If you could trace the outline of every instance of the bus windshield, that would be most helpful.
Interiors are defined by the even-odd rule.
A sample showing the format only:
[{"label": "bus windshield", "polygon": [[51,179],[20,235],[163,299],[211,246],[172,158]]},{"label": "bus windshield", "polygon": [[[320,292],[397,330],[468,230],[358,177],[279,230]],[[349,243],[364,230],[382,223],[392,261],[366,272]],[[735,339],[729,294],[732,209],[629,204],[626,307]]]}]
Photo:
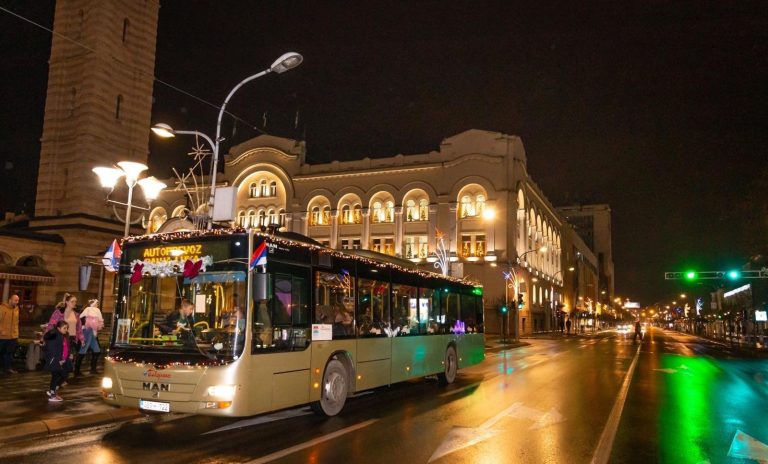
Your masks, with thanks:
[{"label": "bus windshield", "polygon": [[113,346],[117,348],[134,348],[143,351],[152,351],[197,353],[211,359],[225,362],[238,359],[244,347],[246,321],[245,317],[246,273],[241,271],[201,272],[192,279],[178,275],[145,275],[132,283],[130,275],[123,276],[122,289],[123,301],[118,316]]}]

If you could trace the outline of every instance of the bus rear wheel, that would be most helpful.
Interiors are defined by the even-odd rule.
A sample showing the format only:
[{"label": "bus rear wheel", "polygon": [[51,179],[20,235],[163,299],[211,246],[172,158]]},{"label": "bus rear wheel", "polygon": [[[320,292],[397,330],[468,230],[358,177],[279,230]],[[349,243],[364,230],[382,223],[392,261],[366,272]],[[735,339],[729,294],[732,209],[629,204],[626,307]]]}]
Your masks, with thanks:
[{"label": "bus rear wheel", "polygon": [[458,366],[456,350],[453,346],[449,346],[446,351],[444,365],[444,372],[438,374],[438,379],[441,384],[446,385],[450,384],[454,382],[457,374]]},{"label": "bus rear wheel", "polygon": [[312,409],[318,414],[331,417],[337,415],[344,407],[349,388],[346,369],[342,363],[336,359],[332,359],[327,365],[323,377],[321,396],[320,400],[311,404]]}]

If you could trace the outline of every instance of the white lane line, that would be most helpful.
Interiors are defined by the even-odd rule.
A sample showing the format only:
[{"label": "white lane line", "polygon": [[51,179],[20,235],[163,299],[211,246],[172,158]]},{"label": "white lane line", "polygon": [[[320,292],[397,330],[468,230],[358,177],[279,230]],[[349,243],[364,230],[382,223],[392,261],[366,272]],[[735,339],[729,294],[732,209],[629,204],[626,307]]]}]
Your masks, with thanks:
[{"label": "white lane line", "polygon": [[298,445],[293,446],[247,462],[246,464],[261,464],[270,462],[281,458],[302,450],[336,438],[346,434],[368,426],[378,421],[378,419],[372,419],[346,428],[345,428]]},{"label": "white lane line", "polygon": [[306,408],[302,407],[278,412],[273,414],[261,416],[255,418],[243,420],[200,434],[202,435],[206,435],[234,429],[242,428],[297,417],[312,414],[312,412]]},{"label": "white lane line", "polygon": [[606,464],[609,460],[614,440],[618,427],[634,371],[636,367],[640,352],[640,346],[638,346],[636,353],[626,375],[606,424],[599,441],[591,462],[593,464]]}]

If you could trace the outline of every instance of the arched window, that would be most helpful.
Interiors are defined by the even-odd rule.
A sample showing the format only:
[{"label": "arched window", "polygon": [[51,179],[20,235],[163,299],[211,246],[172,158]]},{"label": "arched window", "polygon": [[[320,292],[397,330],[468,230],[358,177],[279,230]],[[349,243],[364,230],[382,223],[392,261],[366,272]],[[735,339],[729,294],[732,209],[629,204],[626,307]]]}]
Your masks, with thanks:
[{"label": "arched window", "polygon": [[322,208],[322,224],[330,224],[330,219],[331,209],[329,205],[327,205]]},{"label": "arched window", "polygon": [[256,183],[251,183],[249,187],[249,197],[251,198],[255,198],[259,197],[259,192]]},{"label": "arched window", "polygon": [[428,219],[429,214],[428,209],[429,211],[428,205],[429,203],[427,199],[423,198],[419,200],[418,212],[418,216],[420,221],[427,221]]},{"label": "arched window", "polygon": [[269,195],[269,191],[268,189],[266,180],[262,179],[259,183],[260,187],[260,195],[264,197],[270,196]]},{"label": "arched window", "polygon": [[315,206],[311,208],[310,217],[310,225],[314,226],[323,224],[322,223],[321,221],[322,219],[320,212],[320,208],[317,206]]},{"label": "arched window", "polygon": [[388,201],[386,202],[385,203],[385,214],[384,216],[385,218],[383,222],[386,222],[390,223],[394,221],[394,202],[392,201]]},{"label": "arched window", "polygon": [[245,227],[245,212],[246,211],[242,210],[238,213],[237,220],[237,225],[241,227]]},{"label": "arched window", "polygon": [[254,227],[256,224],[255,216],[256,214],[254,210],[250,210],[248,214],[248,217],[246,222],[245,227]]},{"label": "arched window", "polygon": [[419,221],[419,209],[415,201],[411,199],[406,201],[406,222]]},{"label": "arched window", "polygon": [[342,207],[341,214],[342,223],[345,224],[351,224],[353,223],[353,219],[350,205],[347,204]]},{"label": "arched window", "polygon": [[277,195],[277,184],[275,181],[271,181],[269,185],[269,196],[272,197],[276,197]]},{"label": "arched window", "polygon": [[376,223],[378,223],[383,222],[384,216],[383,208],[382,207],[382,203],[377,201],[373,203],[372,221]]},{"label": "arched window", "polygon": [[269,209],[267,213],[268,226],[269,225],[277,224],[277,217],[274,209]]},{"label": "arched window", "polygon": [[362,224],[362,206],[359,204],[355,204],[353,208],[353,223],[356,224]]},{"label": "arched window", "polygon": [[286,214],[284,209],[280,209],[278,212],[278,223],[281,227],[285,226],[286,222]]},{"label": "arched window", "polygon": [[469,195],[465,195],[461,198],[460,211],[460,218],[472,217],[476,215],[475,214],[471,199]]},{"label": "arched window", "polygon": [[160,227],[164,224],[167,219],[167,214],[164,208],[160,207],[156,208],[151,212],[149,221],[148,230],[149,233],[154,233],[158,231]]},{"label": "arched window", "polygon": [[258,213],[258,221],[257,225],[260,226],[266,226],[267,224],[266,222],[267,218],[265,210],[261,209]]},{"label": "arched window", "polygon": [[482,215],[483,212],[485,207],[486,200],[485,195],[481,194],[477,194],[475,198],[475,206],[474,204],[475,214],[473,215]]}]

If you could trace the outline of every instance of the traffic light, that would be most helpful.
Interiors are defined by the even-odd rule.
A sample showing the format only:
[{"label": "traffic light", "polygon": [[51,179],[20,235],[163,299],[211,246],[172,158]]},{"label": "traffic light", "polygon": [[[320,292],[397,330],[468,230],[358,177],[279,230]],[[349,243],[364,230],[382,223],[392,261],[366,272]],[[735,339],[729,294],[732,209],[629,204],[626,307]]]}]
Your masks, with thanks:
[{"label": "traffic light", "polygon": [[502,314],[506,314],[508,310],[507,306],[506,305],[502,305],[500,309],[500,311]]},{"label": "traffic light", "polygon": [[693,281],[697,279],[698,278],[698,274],[696,271],[690,270],[688,271],[686,271],[684,275],[685,279],[689,281]]},{"label": "traffic light", "polygon": [[741,272],[737,270],[731,270],[727,272],[727,277],[731,280],[738,280],[741,276]]},{"label": "traffic light", "polygon": [[522,294],[518,294],[517,305],[518,309],[523,309],[524,307],[524,301],[523,296]]}]

